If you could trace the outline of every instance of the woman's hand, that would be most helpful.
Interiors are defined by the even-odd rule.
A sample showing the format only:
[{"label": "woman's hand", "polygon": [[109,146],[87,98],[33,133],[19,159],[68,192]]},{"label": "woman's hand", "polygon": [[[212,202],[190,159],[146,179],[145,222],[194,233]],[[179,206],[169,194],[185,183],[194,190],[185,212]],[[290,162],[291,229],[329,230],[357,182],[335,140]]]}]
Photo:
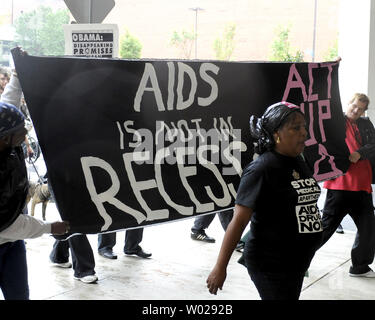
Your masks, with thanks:
[{"label": "woman's hand", "polygon": [[249,221],[251,217],[253,210],[250,208],[239,205],[236,204],[234,214],[232,219],[226,230],[223,241],[216,264],[208,277],[206,281],[208,290],[212,294],[217,294],[218,289],[222,290],[227,274],[226,269],[232,254],[241,237],[241,236]]},{"label": "woman's hand", "polygon": [[208,288],[210,293],[216,295],[219,288],[221,291],[226,278],[226,269],[215,266],[213,270],[211,272],[206,281],[207,285],[207,289]]}]

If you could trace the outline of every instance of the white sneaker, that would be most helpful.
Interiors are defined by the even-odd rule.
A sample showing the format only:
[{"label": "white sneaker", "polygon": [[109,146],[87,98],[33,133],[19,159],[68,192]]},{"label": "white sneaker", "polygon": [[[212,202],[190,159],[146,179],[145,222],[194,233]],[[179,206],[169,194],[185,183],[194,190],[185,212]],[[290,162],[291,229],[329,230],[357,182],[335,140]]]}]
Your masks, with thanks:
[{"label": "white sneaker", "polygon": [[81,281],[88,284],[93,283],[95,283],[98,279],[99,278],[95,275],[87,275],[89,276],[79,277],[81,278],[77,277],[74,276],[74,279]]},{"label": "white sneaker", "polygon": [[61,263],[57,263],[51,262],[51,265],[56,267],[65,268],[71,268],[72,266],[73,265],[69,262]]},{"label": "white sneaker", "polygon": [[375,272],[373,270],[369,270],[368,272],[360,274],[356,274],[350,273],[348,274],[352,277],[360,277],[371,278],[375,278]]}]

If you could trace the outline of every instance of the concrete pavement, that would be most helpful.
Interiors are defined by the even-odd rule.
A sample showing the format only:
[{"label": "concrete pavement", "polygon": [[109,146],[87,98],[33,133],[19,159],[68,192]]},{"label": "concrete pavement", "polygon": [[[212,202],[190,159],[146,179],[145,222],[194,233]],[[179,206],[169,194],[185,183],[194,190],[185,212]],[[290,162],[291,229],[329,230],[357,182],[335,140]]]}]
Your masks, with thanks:
[{"label": "concrete pavement", "polygon": [[[30,296],[31,300],[203,300],[207,301],[224,300],[259,300],[259,296],[244,267],[237,263],[241,253],[234,252],[229,265],[227,278],[223,290],[215,296],[208,293],[205,281],[216,259],[224,233],[218,219],[216,217],[206,232],[217,239],[216,243],[211,244],[190,239],[190,228],[193,220],[189,219],[145,228],[142,247],[153,254],[150,259],[141,259],[137,257],[128,257],[123,254],[124,232],[119,232],[114,250],[118,255],[118,260],[109,260],[97,255],[97,235],[88,236],[94,252],[96,263],[95,269],[99,279],[96,284],[86,284],[73,279],[73,269],[62,269],[50,265],[48,257],[54,241],[53,237],[46,235],[37,239],[27,240],[27,249],[29,273]],[[300,300],[375,300],[375,279],[352,278],[348,274],[350,263],[350,249],[354,240],[355,233],[347,230],[344,234],[334,234],[327,244],[318,251],[312,262],[309,272],[309,277],[305,279]],[[49,221],[60,220],[55,205],[50,203],[47,208],[47,217]],[[36,207],[36,217],[41,218],[41,204]]]}]

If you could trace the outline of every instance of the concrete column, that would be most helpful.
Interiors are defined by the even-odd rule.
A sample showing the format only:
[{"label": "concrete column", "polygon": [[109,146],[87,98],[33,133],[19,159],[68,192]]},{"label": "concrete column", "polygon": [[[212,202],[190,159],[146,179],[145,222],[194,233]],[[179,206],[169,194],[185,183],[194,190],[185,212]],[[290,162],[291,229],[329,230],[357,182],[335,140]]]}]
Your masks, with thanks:
[{"label": "concrete column", "polygon": [[370,105],[367,114],[375,124],[375,1],[367,0],[359,0],[355,1],[347,0],[342,0],[340,3],[339,26],[339,54],[342,58],[339,71],[339,80],[341,100],[344,112],[347,107],[348,101],[354,92],[359,92],[367,94],[370,99]]}]

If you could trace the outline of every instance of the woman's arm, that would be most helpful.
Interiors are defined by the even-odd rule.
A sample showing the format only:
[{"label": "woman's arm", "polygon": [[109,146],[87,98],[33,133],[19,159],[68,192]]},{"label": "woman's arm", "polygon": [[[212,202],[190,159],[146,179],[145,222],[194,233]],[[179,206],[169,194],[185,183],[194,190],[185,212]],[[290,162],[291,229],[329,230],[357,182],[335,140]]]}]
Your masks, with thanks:
[{"label": "woman's arm", "polygon": [[247,225],[250,220],[253,210],[250,208],[239,205],[236,205],[234,215],[231,222],[228,226],[222,244],[217,261],[213,269],[208,277],[206,282],[210,293],[216,295],[218,288],[222,289],[224,282],[226,278],[226,269],[229,262],[231,256],[237,244],[241,238],[243,232]]}]

